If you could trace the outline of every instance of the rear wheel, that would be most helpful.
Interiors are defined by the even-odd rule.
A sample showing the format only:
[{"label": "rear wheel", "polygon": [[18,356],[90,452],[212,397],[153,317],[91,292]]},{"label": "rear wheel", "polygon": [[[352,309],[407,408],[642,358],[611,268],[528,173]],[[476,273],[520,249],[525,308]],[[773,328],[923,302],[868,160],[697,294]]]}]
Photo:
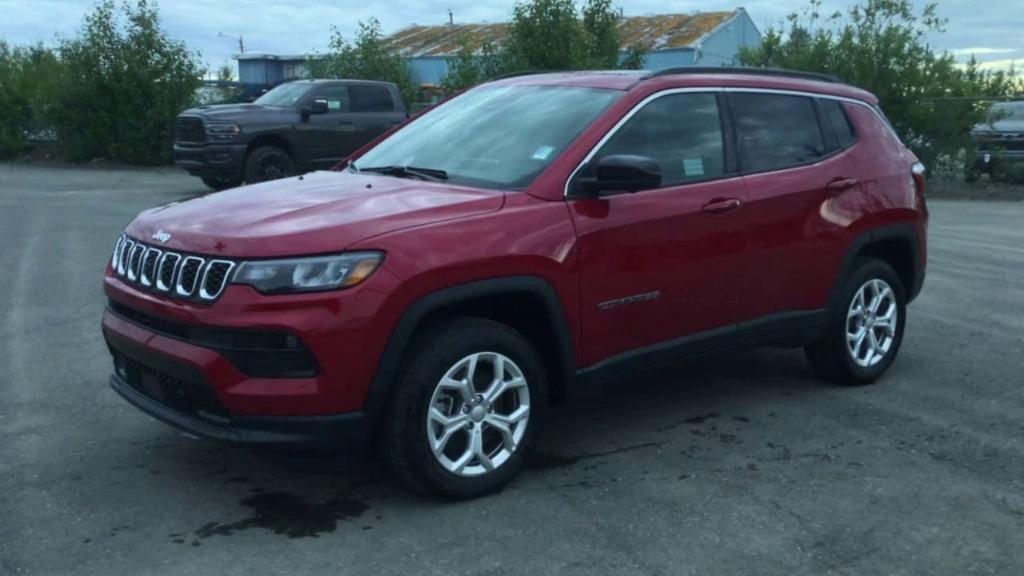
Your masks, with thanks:
[{"label": "rear wheel", "polygon": [[214,191],[219,191],[239,186],[242,182],[241,177],[212,176],[201,177],[202,182]]},{"label": "rear wheel", "polygon": [[294,165],[289,155],[283,149],[273,146],[260,146],[249,154],[245,164],[245,181],[249,184],[288,177],[294,174]]},{"label": "rear wheel", "polygon": [[844,287],[843,305],[834,310],[824,337],[806,349],[808,360],[820,376],[839,383],[853,385],[873,383],[886,371],[895,359],[902,341],[905,325],[905,290],[898,276],[889,264],[879,260],[864,258],[857,261]]},{"label": "rear wheel", "polygon": [[464,318],[438,325],[421,334],[410,350],[410,356],[396,389],[384,433],[391,466],[401,479],[418,491],[460,498],[474,497],[499,489],[520,472],[525,455],[535,444],[547,405],[547,391],[542,362],[530,343],[519,333],[505,325],[484,319]]}]

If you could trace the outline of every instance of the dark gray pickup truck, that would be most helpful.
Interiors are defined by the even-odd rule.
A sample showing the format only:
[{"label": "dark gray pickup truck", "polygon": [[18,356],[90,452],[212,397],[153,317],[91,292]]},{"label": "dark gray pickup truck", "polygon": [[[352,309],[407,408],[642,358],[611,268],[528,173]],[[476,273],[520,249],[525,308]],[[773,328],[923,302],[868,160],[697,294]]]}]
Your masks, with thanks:
[{"label": "dark gray pickup truck", "polygon": [[177,117],[174,151],[176,165],[201,178],[205,184],[216,190],[283,177],[312,170],[329,168],[362,146],[407,118],[407,109],[397,86],[387,82],[348,80],[301,80],[280,85],[249,104],[203,106],[187,110]]}]

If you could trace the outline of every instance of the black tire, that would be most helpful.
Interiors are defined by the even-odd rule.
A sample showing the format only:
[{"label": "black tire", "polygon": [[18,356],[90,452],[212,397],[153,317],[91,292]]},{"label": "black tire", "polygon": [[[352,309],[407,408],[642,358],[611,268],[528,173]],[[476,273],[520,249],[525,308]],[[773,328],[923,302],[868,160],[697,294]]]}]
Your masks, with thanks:
[{"label": "black tire", "polygon": [[[841,304],[832,311],[824,336],[819,341],[805,348],[808,360],[817,375],[825,379],[844,385],[864,385],[877,381],[891,365],[897,356],[906,327],[906,293],[902,282],[891,266],[885,262],[874,258],[859,258],[855,263],[852,271],[843,286]],[[896,325],[889,348],[878,362],[869,366],[863,366],[857,362],[847,344],[847,331],[857,320],[848,318],[848,313],[854,300],[862,286],[875,279],[882,281],[890,287],[893,293],[893,304],[897,307],[895,313]]]},{"label": "black tire", "polygon": [[289,155],[283,149],[273,146],[262,146],[250,152],[245,163],[245,182],[250,184],[283,178],[293,175],[295,171],[293,162]]},{"label": "black tire", "polygon": [[[382,429],[383,441],[393,471],[409,487],[421,493],[461,499],[475,497],[498,490],[514,478],[521,470],[526,456],[536,445],[548,406],[548,390],[542,361],[532,345],[523,335],[507,326],[487,319],[466,317],[454,319],[430,326],[417,335],[405,357],[403,369],[396,384]],[[495,352],[513,361],[526,380],[529,396],[529,416],[525,423],[525,432],[511,455],[493,470],[472,477],[462,476],[446,468],[431,450],[427,427],[428,412],[436,389],[443,376],[463,359],[480,352]]]},{"label": "black tire", "polygon": [[242,177],[214,176],[207,176],[205,177],[200,177],[203,183],[214,191],[219,191],[239,186],[242,182]]}]

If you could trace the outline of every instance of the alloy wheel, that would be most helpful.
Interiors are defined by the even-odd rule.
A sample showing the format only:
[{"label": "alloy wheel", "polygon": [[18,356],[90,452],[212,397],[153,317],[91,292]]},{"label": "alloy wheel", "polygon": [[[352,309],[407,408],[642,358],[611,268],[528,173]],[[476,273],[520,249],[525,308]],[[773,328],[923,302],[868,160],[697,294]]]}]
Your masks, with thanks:
[{"label": "alloy wheel", "polygon": [[890,285],[883,280],[875,278],[867,281],[858,289],[850,304],[847,315],[846,332],[847,347],[855,363],[863,368],[873,367],[884,359],[892,347],[896,337],[899,317],[896,296]]},{"label": "alloy wheel", "polygon": [[517,364],[505,355],[493,352],[480,352],[466,356],[450,367],[438,383],[431,398],[426,419],[427,437],[433,455],[446,471],[459,475],[470,477],[486,474],[500,467],[516,452],[524,437],[530,414],[530,394],[526,379]]}]

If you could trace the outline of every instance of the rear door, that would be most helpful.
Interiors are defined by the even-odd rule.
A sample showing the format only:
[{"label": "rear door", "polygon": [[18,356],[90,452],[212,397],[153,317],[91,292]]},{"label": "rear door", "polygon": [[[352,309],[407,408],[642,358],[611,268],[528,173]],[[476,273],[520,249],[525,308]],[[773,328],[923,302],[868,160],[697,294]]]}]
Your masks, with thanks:
[{"label": "rear door", "polygon": [[790,93],[734,91],[729,94],[740,164],[748,192],[748,207],[742,214],[747,237],[742,266],[745,274],[741,289],[740,320],[782,319],[776,314],[823,309],[835,279],[842,249],[842,231],[849,222],[843,207],[843,197],[859,192],[860,182],[856,166],[848,153],[855,139],[847,122],[842,138],[830,124],[831,119],[845,118],[837,101]]},{"label": "rear door", "polygon": [[397,100],[388,86],[377,84],[352,84],[348,86],[353,122],[356,128],[354,132],[355,136],[351,141],[352,147],[344,152],[344,157],[406,119],[401,101]]},{"label": "rear door", "polygon": [[576,177],[587,177],[600,158],[618,153],[647,156],[658,163],[664,179],[658,189],[593,198],[570,199],[569,205],[578,236],[583,354],[583,365],[589,365],[615,355],[710,330],[729,336],[735,329],[738,265],[742,252],[744,231],[738,215],[745,197],[742,181],[731,165],[727,151],[729,144],[716,92],[674,92],[646,101],[597,151]]}]

